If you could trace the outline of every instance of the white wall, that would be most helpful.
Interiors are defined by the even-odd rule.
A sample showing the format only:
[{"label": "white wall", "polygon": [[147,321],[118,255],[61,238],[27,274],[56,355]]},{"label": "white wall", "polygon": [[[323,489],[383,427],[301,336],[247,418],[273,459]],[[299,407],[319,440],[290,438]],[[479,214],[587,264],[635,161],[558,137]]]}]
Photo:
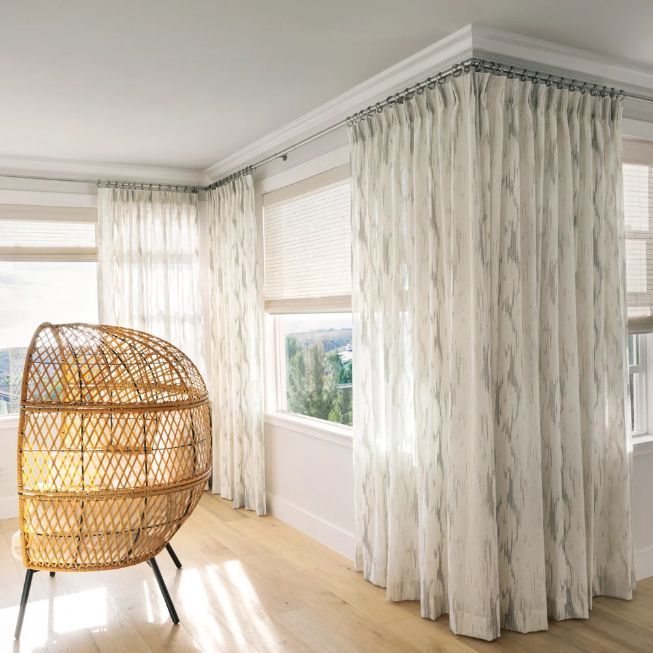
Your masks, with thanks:
[{"label": "white wall", "polygon": [[268,420],[265,430],[266,486],[269,512],[288,523],[348,557],[353,558],[354,548],[353,469],[351,437],[308,431],[299,426],[272,424]]},{"label": "white wall", "polygon": [[17,515],[17,497],[16,492],[17,480],[16,474],[17,466],[16,446],[17,442],[17,419],[10,417],[0,417],[0,518],[12,517]]},{"label": "white wall", "polygon": [[632,489],[635,565],[636,574],[638,579],[653,576],[653,441],[636,445],[633,458],[633,468]]}]

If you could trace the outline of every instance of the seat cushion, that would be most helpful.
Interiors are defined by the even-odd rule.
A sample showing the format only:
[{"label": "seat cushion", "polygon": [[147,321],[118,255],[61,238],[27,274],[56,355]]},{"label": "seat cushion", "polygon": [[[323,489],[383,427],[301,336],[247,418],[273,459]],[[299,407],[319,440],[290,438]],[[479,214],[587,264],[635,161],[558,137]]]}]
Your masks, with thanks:
[{"label": "seat cushion", "polygon": [[23,557],[22,554],[22,550],[21,535],[20,531],[16,531],[12,536],[11,544],[11,548],[13,556],[18,560],[22,561]]}]

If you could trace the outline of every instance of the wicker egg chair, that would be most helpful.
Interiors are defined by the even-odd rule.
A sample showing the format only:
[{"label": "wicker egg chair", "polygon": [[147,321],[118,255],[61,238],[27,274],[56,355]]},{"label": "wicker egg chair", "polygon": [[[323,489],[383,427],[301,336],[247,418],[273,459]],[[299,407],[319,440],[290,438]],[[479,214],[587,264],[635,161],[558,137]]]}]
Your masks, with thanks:
[{"label": "wicker egg chair", "polygon": [[86,571],[116,569],[147,561],[153,570],[174,624],[179,621],[154,556],[166,547],[177,567],[182,566],[168,543],[199,502],[211,470],[210,408],[205,384],[195,365],[172,344],[144,332],[112,326],[81,324],[54,325],[46,323],[37,328],[27,352],[22,385],[18,443],[19,532],[14,544],[27,568],[15,636],[19,637],[33,574],[39,571]]}]

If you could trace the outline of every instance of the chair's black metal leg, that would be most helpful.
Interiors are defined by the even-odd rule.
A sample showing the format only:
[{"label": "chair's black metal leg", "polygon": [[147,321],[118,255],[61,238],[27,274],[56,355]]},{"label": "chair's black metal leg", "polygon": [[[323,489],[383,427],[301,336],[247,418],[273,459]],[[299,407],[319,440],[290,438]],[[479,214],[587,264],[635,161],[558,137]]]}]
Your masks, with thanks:
[{"label": "chair's black metal leg", "polygon": [[164,581],[155,558],[151,558],[148,562],[153,571],[167,607],[172,621],[175,625],[179,623],[179,618]]},{"label": "chair's black metal leg", "polygon": [[14,635],[15,639],[19,639],[20,637],[26,607],[30,591],[33,576],[36,571],[28,568],[26,571],[19,612]]},{"label": "chair's black metal leg", "polygon": [[179,569],[183,566],[179,559],[171,545],[169,544],[170,543],[166,544],[166,549],[174,563],[178,570]]},{"label": "chair's black metal leg", "polygon": [[50,570],[49,575],[51,578],[55,577],[55,572],[51,571]]}]

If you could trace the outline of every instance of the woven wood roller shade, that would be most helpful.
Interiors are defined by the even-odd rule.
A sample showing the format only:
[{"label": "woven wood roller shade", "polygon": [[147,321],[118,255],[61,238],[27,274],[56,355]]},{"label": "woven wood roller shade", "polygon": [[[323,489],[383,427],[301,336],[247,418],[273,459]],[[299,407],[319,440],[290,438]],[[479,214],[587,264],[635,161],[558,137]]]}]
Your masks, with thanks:
[{"label": "woven wood roller shade", "polygon": [[195,365],[183,353],[168,342],[142,332],[116,327],[79,324],[58,325],[44,324],[37,329],[27,353],[22,388],[18,444],[19,514],[24,564],[27,568],[76,571],[118,568],[148,560],[161,551],[197,505],[209,475],[211,464],[210,414],[206,386]]},{"label": "woven wood roller shade", "polygon": [[288,313],[346,311],[351,310],[351,222],[349,176],[349,166],[345,165],[327,171],[310,178],[263,195],[265,280],[264,287],[265,308],[268,313]]},{"label": "woven wood roller shade", "polygon": [[626,273],[626,299],[629,333],[646,333],[653,332],[653,143],[647,141],[627,140],[624,143],[624,164],[623,168],[624,198]]}]

